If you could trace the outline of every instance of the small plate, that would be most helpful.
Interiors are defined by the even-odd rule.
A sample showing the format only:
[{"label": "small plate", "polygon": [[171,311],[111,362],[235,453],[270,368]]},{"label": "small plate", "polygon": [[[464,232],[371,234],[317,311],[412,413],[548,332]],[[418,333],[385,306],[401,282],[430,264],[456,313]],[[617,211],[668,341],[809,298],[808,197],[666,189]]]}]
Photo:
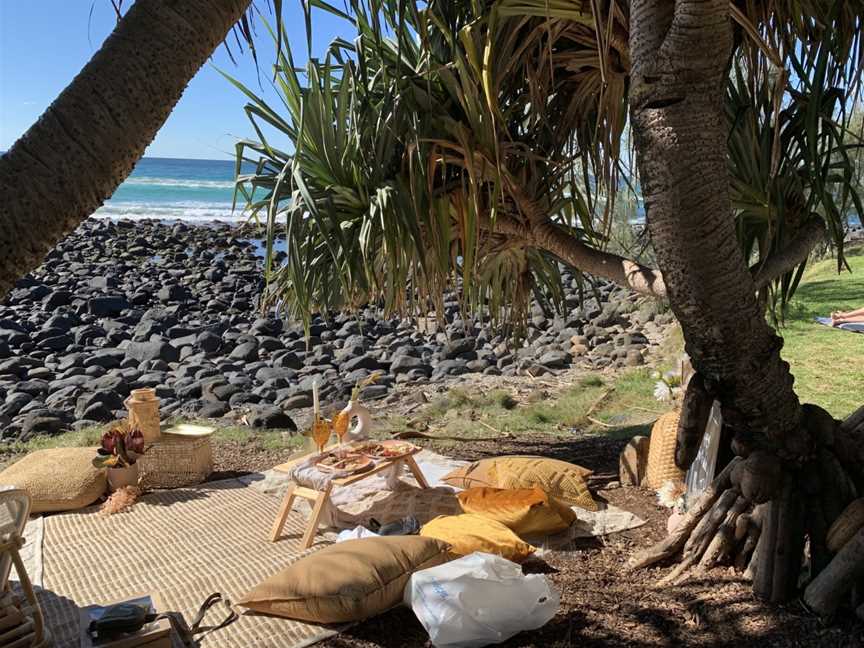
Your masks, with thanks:
[{"label": "small plate", "polygon": [[320,471],[330,473],[337,476],[346,476],[369,470],[374,466],[374,462],[368,456],[360,455],[354,455],[350,457],[353,463],[350,468],[339,467],[339,464],[333,465],[329,465],[322,463],[325,459],[335,456],[332,452],[324,455],[320,460],[316,462],[316,466]]},{"label": "small plate", "polygon": [[[418,450],[418,446],[407,442],[396,439],[390,439],[378,442],[372,442],[379,447],[371,451],[367,450],[362,452],[367,456],[376,459],[388,459],[386,460],[397,459],[412,454]],[[381,454],[381,450],[390,450],[394,454]]]}]

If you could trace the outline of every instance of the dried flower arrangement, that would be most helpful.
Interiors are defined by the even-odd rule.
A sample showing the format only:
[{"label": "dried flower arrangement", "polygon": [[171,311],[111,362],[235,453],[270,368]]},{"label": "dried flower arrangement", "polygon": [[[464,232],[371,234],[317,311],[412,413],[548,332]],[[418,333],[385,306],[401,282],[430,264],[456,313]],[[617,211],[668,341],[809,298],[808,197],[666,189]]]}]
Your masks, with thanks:
[{"label": "dried flower arrangement", "polygon": [[97,455],[93,460],[93,465],[98,468],[122,468],[134,465],[138,458],[146,453],[146,449],[143,434],[140,429],[131,426],[127,420],[115,422],[102,436],[101,444],[97,451]]},{"label": "dried flower arrangement", "polygon": [[130,507],[135,503],[142,493],[141,489],[135,486],[125,486],[112,493],[102,505],[99,512],[100,515],[110,515],[122,512]]}]

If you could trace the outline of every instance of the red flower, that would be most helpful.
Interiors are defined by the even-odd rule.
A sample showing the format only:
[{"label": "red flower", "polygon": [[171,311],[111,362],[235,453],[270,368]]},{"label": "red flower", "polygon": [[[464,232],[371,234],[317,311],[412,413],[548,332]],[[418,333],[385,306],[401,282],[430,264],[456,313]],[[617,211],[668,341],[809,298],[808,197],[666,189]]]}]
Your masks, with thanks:
[{"label": "red flower", "polygon": [[101,440],[101,446],[106,452],[110,454],[114,454],[116,449],[116,439],[115,435],[112,430],[107,432],[103,433]]},{"label": "red flower", "polygon": [[140,455],[145,453],[145,444],[143,435],[141,431],[136,429],[131,431],[126,435],[125,444],[127,451]]}]

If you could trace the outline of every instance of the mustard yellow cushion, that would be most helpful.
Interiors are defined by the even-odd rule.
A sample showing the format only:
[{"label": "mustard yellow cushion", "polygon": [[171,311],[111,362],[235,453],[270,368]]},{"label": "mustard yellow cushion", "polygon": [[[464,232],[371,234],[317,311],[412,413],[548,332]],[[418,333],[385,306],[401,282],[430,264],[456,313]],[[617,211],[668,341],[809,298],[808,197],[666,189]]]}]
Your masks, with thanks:
[{"label": "mustard yellow cushion", "polygon": [[458,494],[458,499],[464,513],[476,514],[502,523],[519,536],[547,535],[562,532],[571,526],[576,519],[576,515],[566,504],[538,488],[526,489],[501,489],[485,487],[474,487]]},{"label": "mustard yellow cushion", "polygon": [[485,459],[455,470],[444,477],[443,481],[452,486],[465,489],[481,486],[509,489],[537,488],[571,505],[579,506],[590,511],[597,511],[597,506],[588,489],[586,479],[592,472],[575,464],[555,459],[532,456],[505,456]]},{"label": "mustard yellow cushion", "polygon": [[91,461],[96,455],[96,448],[55,448],[33,451],[0,473],[0,484],[13,486],[27,491],[32,499],[32,513],[74,510],[85,507],[95,502],[107,489],[106,470],[94,468]]},{"label": "mustard yellow cushion", "polygon": [[259,584],[243,597],[237,604],[261,613],[319,623],[338,623],[362,620],[380,614],[402,602],[404,588],[412,572],[438,565],[452,558],[447,544],[436,539],[416,536],[391,536],[351,540],[334,544],[301,559]]},{"label": "mustard yellow cushion", "polygon": [[523,541],[506,526],[500,522],[476,514],[462,514],[453,516],[439,516],[423,526],[420,532],[421,536],[440,540],[450,545],[452,553],[461,556],[476,552],[495,554],[514,562],[520,563],[527,559],[537,548]]}]

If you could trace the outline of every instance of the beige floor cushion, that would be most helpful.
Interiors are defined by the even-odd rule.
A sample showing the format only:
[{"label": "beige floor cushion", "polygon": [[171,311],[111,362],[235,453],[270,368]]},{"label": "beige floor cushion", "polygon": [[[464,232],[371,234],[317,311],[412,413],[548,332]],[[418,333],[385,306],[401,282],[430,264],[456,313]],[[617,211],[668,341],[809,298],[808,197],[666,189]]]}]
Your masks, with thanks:
[{"label": "beige floor cushion", "polygon": [[63,511],[80,509],[93,503],[106,492],[107,482],[105,470],[95,468],[91,463],[96,454],[96,448],[56,448],[33,451],[0,473],[0,484],[11,485],[26,490],[31,496],[33,513]]},{"label": "beige floor cushion", "polygon": [[438,539],[452,546],[451,550],[455,555],[463,556],[475,552],[483,552],[497,555],[517,563],[523,562],[537,549],[525,542],[502,523],[479,515],[469,514],[453,516],[441,516],[425,524],[421,530],[421,536]]},{"label": "beige floor cushion", "polygon": [[592,472],[578,465],[555,459],[535,456],[505,456],[484,459],[455,470],[444,477],[443,482],[459,488],[488,487],[510,489],[539,488],[548,494],[556,497],[571,505],[579,506],[590,511],[599,510],[588,489],[586,479]]},{"label": "beige floor cushion", "polygon": [[301,559],[259,584],[243,597],[237,604],[261,613],[319,623],[338,623],[362,620],[380,614],[402,602],[404,588],[412,572],[442,564],[453,557],[447,544],[435,539],[416,536],[393,536],[350,540],[332,545]]},{"label": "beige floor cushion", "polygon": [[462,510],[466,513],[479,515],[502,523],[519,536],[544,536],[559,533],[569,528],[575,521],[577,517],[571,508],[555,497],[547,494],[541,488],[523,489],[501,489],[486,487],[476,487],[458,493],[458,499]]}]

